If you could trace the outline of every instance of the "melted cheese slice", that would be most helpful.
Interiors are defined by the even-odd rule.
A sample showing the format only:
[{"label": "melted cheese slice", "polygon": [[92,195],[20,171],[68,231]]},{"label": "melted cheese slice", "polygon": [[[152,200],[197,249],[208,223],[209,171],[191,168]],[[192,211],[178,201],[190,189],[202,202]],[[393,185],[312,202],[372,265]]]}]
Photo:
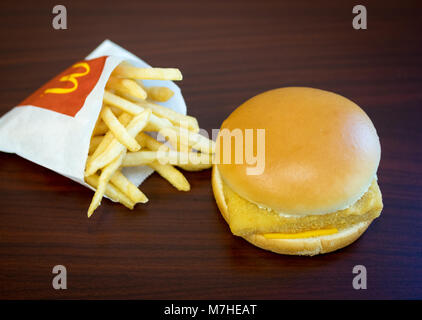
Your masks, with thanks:
[{"label": "melted cheese slice", "polygon": [[294,233],[269,233],[261,234],[267,239],[298,239],[315,237],[329,235],[334,234],[338,232],[338,229],[334,228],[330,228],[332,229],[324,229]]}]

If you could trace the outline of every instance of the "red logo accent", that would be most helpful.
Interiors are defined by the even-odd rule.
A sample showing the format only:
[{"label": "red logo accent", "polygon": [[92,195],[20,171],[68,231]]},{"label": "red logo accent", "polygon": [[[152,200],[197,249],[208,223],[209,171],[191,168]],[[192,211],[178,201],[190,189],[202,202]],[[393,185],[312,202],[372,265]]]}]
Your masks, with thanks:
[{"label": "red logo accent", "polygon": [[44,85],[19,104],[18,106],[31,105],[50,110],[70,116],[74,117],[84,104],[87,96],[94,88],[103,70],[107,56],[103,56],[95,59],[81,61],[75,64],[58,75]]}]

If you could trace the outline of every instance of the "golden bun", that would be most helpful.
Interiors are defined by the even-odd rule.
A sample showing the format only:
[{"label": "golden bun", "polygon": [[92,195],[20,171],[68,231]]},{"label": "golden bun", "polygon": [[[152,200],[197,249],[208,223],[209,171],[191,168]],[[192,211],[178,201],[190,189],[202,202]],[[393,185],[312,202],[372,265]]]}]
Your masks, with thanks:
[{"label": "golden bun", "polygon": [[[335,234],[301,239],[268,239],[261,235],[257,234],[243,237],[247,241],[256,246],[266,250],[281,254],[294,255],[306,255],[311,256],[331,252],[342,248],[350,244],[359,238],[363,234],[370,224],[371,221],[356,224]],[[228,218],[228,209],[223,190],[223,185],[217,166],[214,164],[212,174],[212,186],[217,205],[224,219],[229,223]]]},{"label": "golden bun", "polygon": [[[251,202],[278,212],[293,215],[309,215],[324,214],[344,209],[356,202],[368,189],[376,174],[380,159],[380,142],[372,122],[363,110],[351,100],[334,93],[318,89],[299,87],[287,87],[268,91],[251,98],[235,110],[223,123],[221,129],[265,129],[265,169],[261,175],[249,175],[245,172],[249,166],[244,160],[242,164],[216,164],[225,183],[239,195]],[[284,241],[262,241],[258,236],[247,240],[256,243],[281,243]],[[220,134],[217,138],[216,159],[220,158]],[[356,234],[364,232],[357,228]],[[235,150],[232,146],[232,157]]]}]

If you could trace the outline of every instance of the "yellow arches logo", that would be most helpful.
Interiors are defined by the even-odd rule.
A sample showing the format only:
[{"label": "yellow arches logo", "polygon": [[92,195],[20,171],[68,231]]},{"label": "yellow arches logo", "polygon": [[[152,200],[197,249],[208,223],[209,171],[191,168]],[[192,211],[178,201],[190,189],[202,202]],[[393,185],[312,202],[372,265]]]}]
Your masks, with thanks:
[{"label": "yellow arches logo", "polygon": [[59,81],[62,82],[70,82],[74,85],[73,86],[69,88],[51,88],[44,90],[44,94],[50,93],[57,94],[65,94],[70,93],[78,89],[78,82],[76,78],[82,77],[87,75],[90,71],[90,67],[88,63],[84,62],[80,62],[73,65],[71,68],[84,68],[85,70],[84,72],[74,73],[61,77]]},{"label": "yellow arches logo", "polygon": [[77,62],[53,78],[19,104],[19,106],[33,106],[46,109],[74,117],[83,106],[88,95],[93,90],[101,75],[107,58],[105,55],[91,60],[85,60]]}]

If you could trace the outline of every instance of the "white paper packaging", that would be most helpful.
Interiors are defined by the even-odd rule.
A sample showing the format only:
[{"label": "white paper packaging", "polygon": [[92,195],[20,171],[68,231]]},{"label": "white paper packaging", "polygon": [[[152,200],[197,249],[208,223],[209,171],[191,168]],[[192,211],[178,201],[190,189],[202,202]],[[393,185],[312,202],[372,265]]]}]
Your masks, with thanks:
[{"label": "white paper packaging", "polygon": [[[126,60],[137,67],[150,67],[147,63],[131,53],[110,41],[106,40],[84,59],[92,62],[73,66],[65,71],[63,77],[52,81],[53,87],[60,86],[56,89],[42,87],[20,105],[15,107],[0,118],[0,151],[16,154],[67,177],[85,186],[91,188],[84,181],[84,171],[92,132],[100,113],[105,85],[112,71],[121,61]],[[168,101],[160,104],[186,115],[186,105],[179,87],[170,81],[144,80],[146,86],[154,85],[168,87],[174,91],[174,96]],[[135,185],[139,186],[153,171],[149,166],[125,168],[123,172]],[[84,95],[79,96],[84,89]]]}]

